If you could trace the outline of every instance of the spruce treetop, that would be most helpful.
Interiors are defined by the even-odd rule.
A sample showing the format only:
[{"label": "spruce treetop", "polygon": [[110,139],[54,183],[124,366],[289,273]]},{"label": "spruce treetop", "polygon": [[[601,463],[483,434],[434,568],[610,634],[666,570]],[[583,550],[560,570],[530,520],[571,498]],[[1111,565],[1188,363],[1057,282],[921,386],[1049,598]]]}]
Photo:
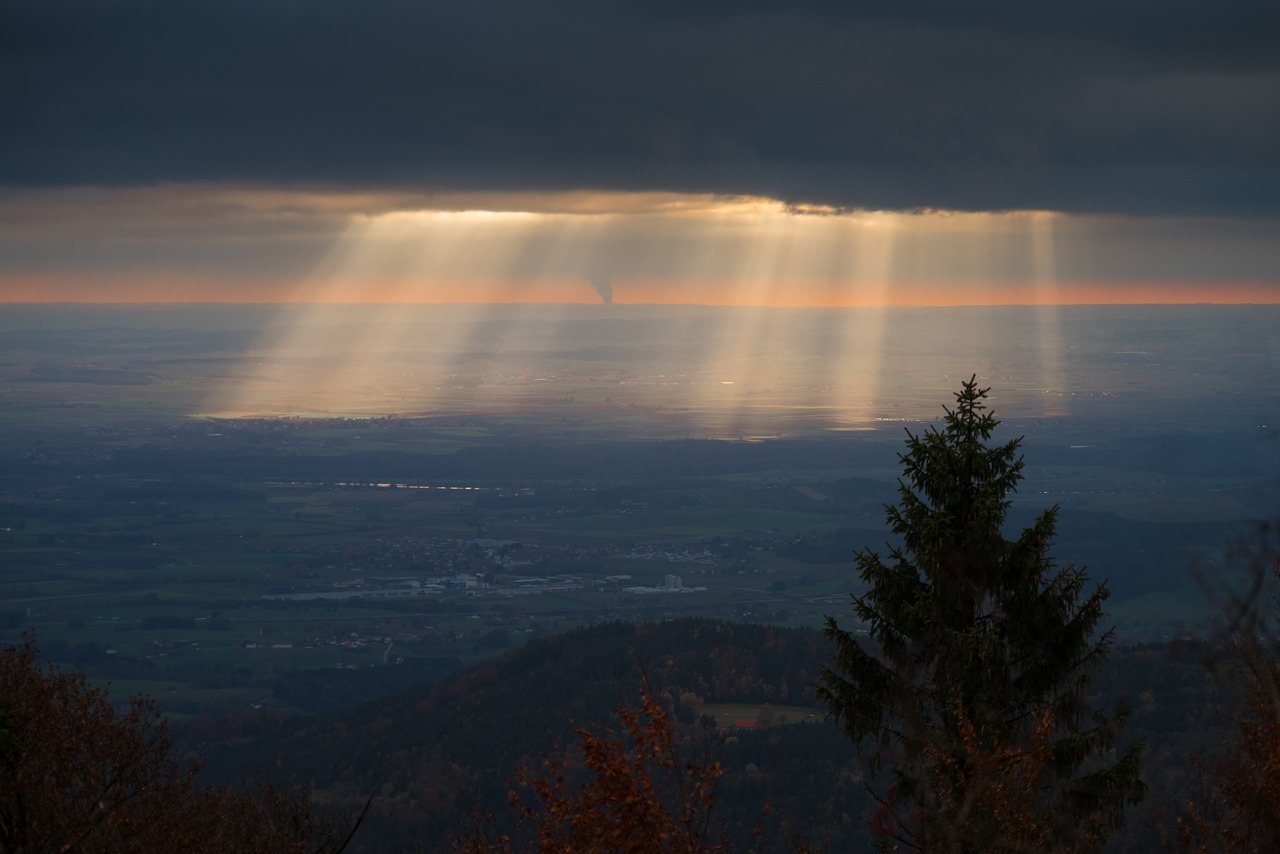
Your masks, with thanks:
[{"label": "spruce treetop", "polygon": [[[886,556],[868,548],[855,553],[857,572],[867,591],[852,597],[853,613],[868,637],[866,645],[828,616],[826,632],[836,643],[836,656],[821,678],[817,693],[877,775],[883,762],[891,768],[888,786],[876,793],[894,831],[887,836],[910,847],[938,847],[948,838],[967,851],[962,836],[1012,833],[1008,817],[1019,814],[1021,827],[1056,848],[1100,840],[1122,823],[1124,806],[1141,798],[1137,744],[1107,765],[1125,709],[1086,720],[1085,688],[1111,646],[1111,632],[1097,632],[1108,593],[1104,583],[1087,592],[1084,570],[1057,566],[1048,553],[1056,527],[1058,507],[1049,507],[1014,539],[1005,539],[1002,528],[1024,467],[1019,438],[998,445],[990,440],[999,423],[984,403],[989,390],[978,386],[976,376],[965,382],[941,424],[918,435],[908,431],[897,504],[886,506],[886,521],[900,543],[888,546]],[[999,782],[1004,775],[1036,781],[1025,793]]]},{"label": "spruce treetop", "polygon": [[[899,481],[900,505],[885,507],[891,531],[902,538],[903,548],[893,552],[895,559],[904,551],[914,555],[924,573],[930,578],[967,573],[971,581],[984,586],[993,584],[991,561],[996,560],[1001,527],[1010,504],[1009,495],[1016,491],[1024,464],[1019,452],[1021,438],[990,448],[987,444],[999,422],[982,403],[990,390],[979,388],[975,377],[964,383],[954,409],[944,407],[946,418],[943,430],[930,427],[919,437],[908,431],[907,452],[898,455],[904,471]],[[1053,507],[1049,518],[1057,517]]]}]

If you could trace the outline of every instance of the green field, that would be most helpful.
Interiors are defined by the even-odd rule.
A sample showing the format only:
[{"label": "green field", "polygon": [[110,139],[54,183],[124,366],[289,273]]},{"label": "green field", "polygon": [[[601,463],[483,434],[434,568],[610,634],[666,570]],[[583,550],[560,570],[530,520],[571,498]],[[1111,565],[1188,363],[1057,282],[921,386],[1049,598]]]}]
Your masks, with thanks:
[{"label": "green field", "polygon": [[749,724],[760,726],[769,726],[821,721],[827,716],[825,710],[814,707],[786,705],[729,703],[707,703],[700,707],[701,714],[711,716],[721,728],[729,728]]}]

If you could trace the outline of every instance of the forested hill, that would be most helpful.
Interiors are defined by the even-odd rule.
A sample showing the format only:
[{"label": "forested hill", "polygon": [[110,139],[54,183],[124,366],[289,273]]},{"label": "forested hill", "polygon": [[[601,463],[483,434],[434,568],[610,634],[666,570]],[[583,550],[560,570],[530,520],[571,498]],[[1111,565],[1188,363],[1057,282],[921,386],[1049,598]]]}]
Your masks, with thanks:
[{"label": "forested hill", "polygon": [[[345,809],[359,805],[372,792],[377,794],[369,817],[355,840],[354,850],[441,850],[449,834],[466,833],[472,806],[493,813],[500,827],[515,820],[505,798],[519,766],[574,740],[574,725],[612,726],[618,704],[638,702],[641,667],[663,702],[677,714],[679,737],[693,754],[707,744],[724,766],[714,815],[728,827],[734,850],[744,850],[768,803],[763,850],[794,850],[801,841],[813,850],[864,850],[870,845],[864,820],[868,804],[853,747],[813,704],[812,686],[832,650],[819,631],[683,618],[656,624],[609,623],[535,640],[501,658],[310,725],[250,756],[224,751],[210,758],[209,770],[233,783],[242,773],[310,786],[323,801]],[[1098,675],[1091,700],[1096,708],[1126,697],[1135,709],[1125,736],[1145,742],[1144,773],[1151,791],[1109,850],[1150,850],[1169,840],[1173,820],[1193,781],[1190,754],[1210,755],[1221,746],[1224,697],[1196,647],[1118,649]],[[735,725],[754,716],[772,725],[747,728]],[[717,713],[718,729],[705,727],[707,712]],[[725,717],[714,704],[741,704]]]},{"label": "forested hill", "polygon": [[[638,702],[641,669],[681,721],[682,734],[692,744],[710,737],[716,754],[732,772],[722,781],[715,813],[733,827],[750,833],[770,800],[770,832],[775,838],[805,836],[821,842],[804,829],[860,826],[861,785],[853,750],[816,707],[812,719],[781,706],[813,706],[812,686],[831,651],[822,634],[807,630],[684,619],[655,624],[609,623],[541,639],[490,663],[364,706],[330,722],[313,724],[246,763],[249,775],[269,774],[314,787],[322,799],[347,807],[377,791],[371,815],[356,840],[370,851],[417,842],[434,851],[450,832],[463,833],[469,802],[474,799],[502,820],[507,817],[506,793],[520,763],[571,741],[574,725],[612,725],[618,704]],[[751,730],[729,721],[718,736],[696,723],[706,703],[770,704],[764,716],[806,722]],[[750,706],[735,715],[740,718],[757,712]]]}]

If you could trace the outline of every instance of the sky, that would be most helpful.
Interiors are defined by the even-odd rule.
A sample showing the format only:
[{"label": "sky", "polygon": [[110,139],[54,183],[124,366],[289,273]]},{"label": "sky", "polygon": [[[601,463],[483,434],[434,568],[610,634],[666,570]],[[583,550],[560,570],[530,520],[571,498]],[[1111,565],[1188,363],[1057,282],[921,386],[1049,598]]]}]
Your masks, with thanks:
[{"label": "sky", "polygon": [[0,16],[0,301],[608,302],[825,306],[1131,302],[1280,302],[1280,5],[1270,2],[1176,0],[732,2],[409,2],[326,0],[143,2],[7,0]]}]

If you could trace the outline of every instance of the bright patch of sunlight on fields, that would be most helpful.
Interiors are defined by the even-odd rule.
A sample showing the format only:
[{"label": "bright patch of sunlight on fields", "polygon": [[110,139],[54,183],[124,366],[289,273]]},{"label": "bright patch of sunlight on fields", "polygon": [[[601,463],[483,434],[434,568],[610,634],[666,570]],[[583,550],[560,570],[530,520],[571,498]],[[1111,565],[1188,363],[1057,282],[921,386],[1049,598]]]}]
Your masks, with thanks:
[{"label": "bright patch of sunlight on fields", "polygon": [[[212,396],[206,410],[219,414],[291,414],[302,411],[430,413],[445,404],[499,407],[511,402],[511,390],[542,385],[558,394],[576,385],[589,395],[612,382],[643,406],[706,406],[726,413],[725,431],[745,430],[732,413],[801,410],[845,427],[881,419],[887,353],[937,352],[941,339],[899,340],[885,321],[890,306],[1038,305],[1033,354],[1042,369],[1047,414],[1056,414],[1063,385],[1053,213],[872,212],[789,206],[766,198],[577,193],[440,199],[438,208],[355,215],[324,258],[289,297],[294,307],[244,362],[233,386]],[[976,336],[998,350],[1012,335],[988,315],[978,314],[960,336]],[[629,321],[654,314],[655,306],[715,306],[720,310],[676,311],[638,327]],[[594,374],[566,368],[575,348],[589,348]],[[547,364],[546,353],[559,351],[559,366]]]}]

